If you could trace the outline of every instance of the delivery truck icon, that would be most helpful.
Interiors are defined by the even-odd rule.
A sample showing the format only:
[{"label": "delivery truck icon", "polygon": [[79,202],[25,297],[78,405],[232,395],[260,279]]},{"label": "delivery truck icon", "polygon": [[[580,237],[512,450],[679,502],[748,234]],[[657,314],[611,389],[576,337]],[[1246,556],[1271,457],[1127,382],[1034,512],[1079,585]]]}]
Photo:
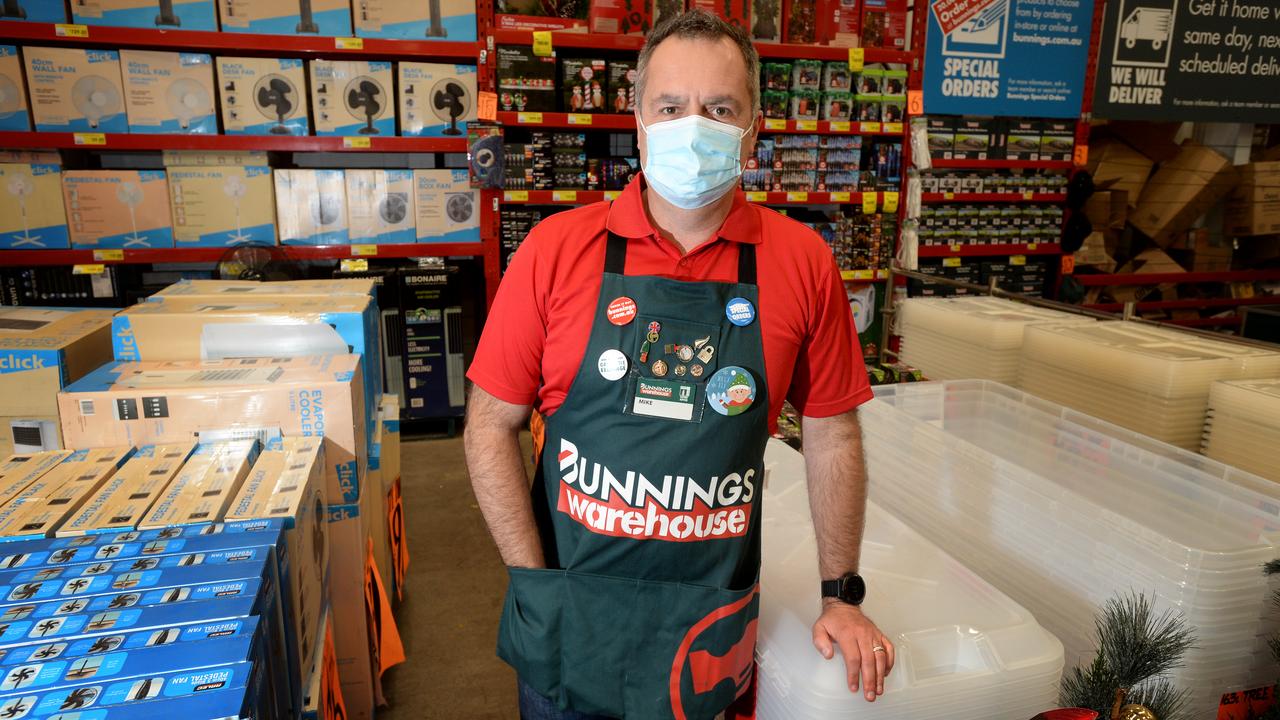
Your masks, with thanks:
[{"label": "delivery truck icon", "polygon": [[1168,40],[1172,32],[1173,20],[1172,10],[1161,8],[1136,7],[1123,22],[1120,34],[1124,41],[1126,48],[1134,49],[1139,41],[1149,41],[1153,50],[1159,51]]}]

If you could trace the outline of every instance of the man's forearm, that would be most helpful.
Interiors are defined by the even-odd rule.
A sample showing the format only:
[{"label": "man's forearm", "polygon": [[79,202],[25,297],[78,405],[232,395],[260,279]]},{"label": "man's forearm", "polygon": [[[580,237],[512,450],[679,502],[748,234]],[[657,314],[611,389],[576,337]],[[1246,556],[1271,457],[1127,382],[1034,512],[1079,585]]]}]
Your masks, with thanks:
[{"label": "man's forearm", "polygon": [[528,480],[524,467],[519,440],[519,430],[488,412],[490,403],[499,402],[491,397],[478,402],[473,391],[468,414],[464,443],[468,468],[474,492],[491,534],[503,560],[508,566],[539,568],[546,566],[533,513]]},{"label": "man's forearm", "polygon": [[858,571],[860,550],[864,527],[867,484],[860,426],[855,411],[828,418],[803,418],[804,453],[811,508],[819,555],[819,569],[823,579],[833,579],[845,574]]}]

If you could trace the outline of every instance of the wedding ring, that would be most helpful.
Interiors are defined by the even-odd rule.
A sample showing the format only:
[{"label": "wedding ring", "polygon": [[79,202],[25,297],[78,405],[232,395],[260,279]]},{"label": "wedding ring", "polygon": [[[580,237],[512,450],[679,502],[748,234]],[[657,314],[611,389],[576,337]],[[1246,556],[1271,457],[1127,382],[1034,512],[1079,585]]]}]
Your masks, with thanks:
[{"label": "wedding ring", "polygon": [[882,647],[884,646],[877,645],[872,647],[874,653],[875,652],[886,652],[886,648]]}]

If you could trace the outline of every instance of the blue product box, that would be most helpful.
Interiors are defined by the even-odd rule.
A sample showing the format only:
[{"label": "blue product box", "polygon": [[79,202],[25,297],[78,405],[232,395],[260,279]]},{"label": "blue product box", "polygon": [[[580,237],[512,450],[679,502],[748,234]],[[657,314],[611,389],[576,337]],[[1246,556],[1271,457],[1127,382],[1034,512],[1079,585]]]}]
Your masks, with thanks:
[{"label": "blue product box", "polygon": [[[255,521],[254,526],[194,525],[154,530],[15,542],[0,545],[0,566],[0,570],[37,568],[47,566],[82,565],[105,561],[116,561],[143,556],[177,555],[182,553],[213,552],[263,545],[278,545],[283,527],[282,519]],[[213,528],[219,529],[215,534],[208,531]]]},{"label": "blue product box", "polygon": [[99,613],[84,612],[60,617],[53,623],[40,623],[27,619],[0,618],[0,651],[35,642],[48,642],[77,639],[127,631],[158,630],[174,626],[206,621],[232,620],[258,615],[265,604],[260,597],[242,597],[221,598],[201,603],[187,603],[115,610]]},{"label": "blue product box", "polygon": [[[30,131],[30,113],[26,105],[25,82],[23,78],[22,63],[17,45],[0,45],[0,87],[4,87],[4,92],[0,94],[0,100],[11,101],[16,95],[22,107],[0,114],[0,131],[16,131],[23,132]],[[0,19],[4,18],[3,10],[0,10]]]},{"label": "blue product box", "polygon": [[214,718],[221,720],[272,720],[258,710],[264,705],[258,694],[258,677],[264,673],[257,672],[250,679],[247,687],[224,688],[180,697],[160,698],[148,702],[96,707],[76,712],[72,715],[56,716],[57,720],[154,720],[158,718],[180,718],[191,720]]},{"label": "blue product box", "polygon": [[259,634],[260,620],[256,615],[210,621],[206,620],[129,632],[107,633],[67,640],[33,641],[0,651],[0,673],[5,672],[4,668],[56,659],[76,658],[121,650],[131,650],[228,637]]},{"label": "blue product box", "polygon": [[226,0],[220,5],[221,15],[221,31],[233,33],[257,33],[283,35],[311,35],[347,37],[352,35],[351,7],[349,0],[311,0],[302,4],[296,0]]},{"label": "blue product box", "polygon": [[399,0],[361,0],[354,18],[355,32],[358,37],[420,40],[461,41],[475,41],[477,37],[476,4],[468,0],[440,0],[429,5]]},{"label": "blue product box", "polygon": [[13,0],[4,3],[0,10],[0,20],[7,20],[49,23],[67,23],[67,16],[64,4],[55,0]]},{"label": "blue product box", "polygon": [[[95,3],[71,2],[73,22],[79,24],[123,27],[218,31],[216,10],[213,0],[174,0],[168,3],[157,3],[150,0],[114,0],[107,4],[100,1]],[[49,0],[44,0],[44,4],[55,4]]]},{"label": "blue product box", "polygon": [[104,561],[72,565],[59,565],[7,571],[0,571],[0,588],[31,583],[59,584],[78,578],[108,577],[131,573],[159,571],[172,568],[247,563],[253,565],[275,560],[274,548],[270,545],[204,553],[198,552],[164,555],[146,555],[113,561]]}]

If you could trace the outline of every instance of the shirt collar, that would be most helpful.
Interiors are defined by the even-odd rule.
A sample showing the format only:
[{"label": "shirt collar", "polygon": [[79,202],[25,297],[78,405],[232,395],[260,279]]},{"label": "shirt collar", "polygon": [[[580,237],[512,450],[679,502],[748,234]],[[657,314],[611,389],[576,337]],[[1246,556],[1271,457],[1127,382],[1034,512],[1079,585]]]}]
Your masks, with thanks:
[{"label": "shirt collar", "polygon": [[[645,187],[642,172],[638,174],[612,203],[606,223],[606,229],[622,237],[634,238],[658,237],[658,231],[651,225],[644,207],[643,191]],[[743,191],[735,187],[733,203],[728,215],[717,233],[718,238],[741,243],[761,244],[761,224],[755,208],[749,204]]]}]

